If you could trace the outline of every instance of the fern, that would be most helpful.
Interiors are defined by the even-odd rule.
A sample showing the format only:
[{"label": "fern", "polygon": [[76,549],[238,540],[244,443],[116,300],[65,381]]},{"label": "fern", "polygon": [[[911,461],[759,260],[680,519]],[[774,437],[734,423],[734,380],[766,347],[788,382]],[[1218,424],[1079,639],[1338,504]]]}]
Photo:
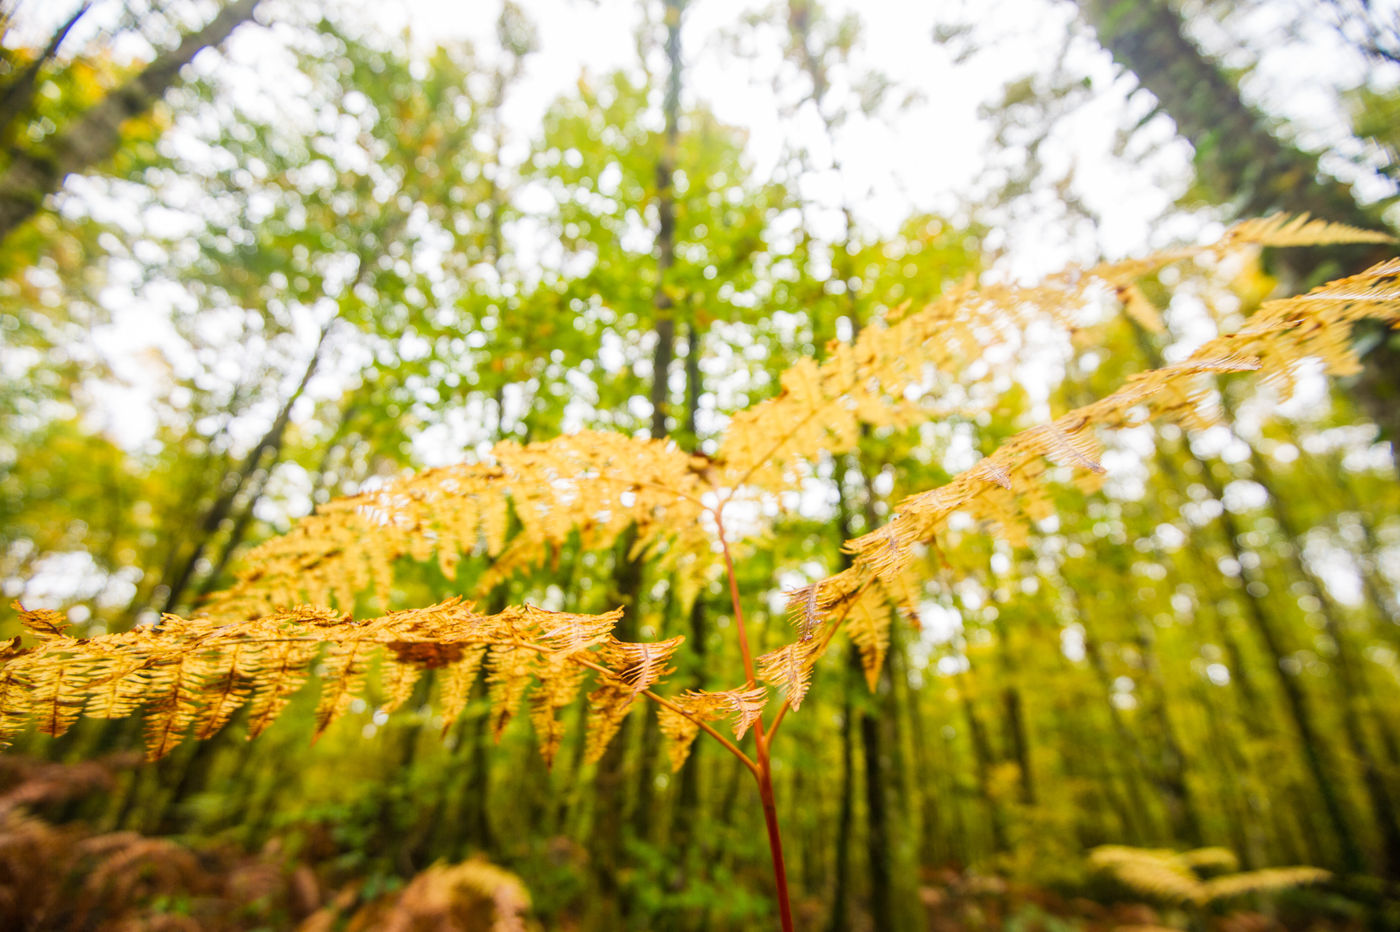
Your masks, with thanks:
[{"label": "fern", "polygon": [[[147,754],[160,758],[190,734],[206,739],[247,706],[250,738],[267,728],[320,664],[316,734],[331,726],[377,679],[386,712],[404,703],[423,670],[435,670],[444,729],[461,713],[475,680],[484,674],[497,737],[525,703],[542,753],[552,763],[564,736],[562,710],[586,693],[586,760],[596,760],[640,698],[656,703],[671,765],[679,769],[701,730],[716,739],[754,773],[765,806],[785,928],[790,926],[769,767],[769,745],[787,713],[801,707],[818,662],[842,629],[851,636],[873,688],[896,615],[916,623],[920,568],[953,514],[963,512],[1015,545],[1026,541],[1029,524],[1052,509],[1045,485],[1051,465],[1065,466],[1088,488],[1102,481],[1101,434],[1161,418],[1195,428],[1213,423],[1213,379],[1220,374],[1256,371],[1287,396],[1298,361],[1313,356],[1336,374],[1356,371],[1350,327],[1361,320],[1400,323],[1400,260],[1391,260],[1298,297],[1268,302],[1240,330],[1210,340],[1181,362],[1130,377],[1113,393],[1022,432],[945,485],[907,496],[887,523],[845,543],[849,567],[788,594],[793,640],[752,658],[724,519],[727,506],[793,488],[820,459],[854,449],[864,427],[905,427],[944,414],[939,392],[994,342],[1015,343],[1020,330],[1038,321],[1073,332],[1082,307],[1111,295],[1146,327],[1158,322],[1136,282],[1168,263],[1249,246],[1385,241],[1381,235],[1297,217],[1242,223],[1215,245],[1062,273],[1033,288],[964,283],[924,309],[898,308],[847,344],[833,343],[822,362],[804,358],[782,375],[780,394],[735,415],[714,457],[689,454],[670,441],[587,432],[531,444],[499,443],[484,462],[425,471],[328,505],[248,556],[234,586],[213,598],[199,618],[166,617],[153,628],[86,639],[69,637],[57,612],[20,610],[32,646],[18,639],[0,648],[0,739],[9,740],[30,722],[48,734],[61,735],[81,714],[115,718],[145,709]],[[483,564],[473,596],[571,545],[599,551],[630,539],[632,558],[653,560],[689,603],[722,563],[729,582],[745,682],[731,690],[661,695],[679,639],[627,644],[611,637],[621,612],[585,615],[520,606],[485,615],[458,597],[423,608],[357,618],[351,613],[366,592],[386,608],[398,561],[434,559],[451,579],[464,555]],[[1200,900],[1244,889],[1242,879],[1199,882],[1189,861],[1118,860],[1120,875],[1165,897]],[[715,726],[725,719],[732,725],[732,742]],[[958,410],[979,404],[971,392]],[[739,746],[752,733],[752,754]]]},{"label": "fern", "polygon": [[[1186,904],[1199,907],[1250,893],[1267,893],[1326,881],[1332,876],[1327,870],[1305,866],[1271,868],[1235,873],[1239,863],[1233,853],[1224,848],[1209,848],[1181,853],[1160,849],[1142,849],[1123,846],[1100,846],[1090,853],[1090,864],[1109,874],[1134,892],[1162,902]],[[1210,868],[1230,872],[1204,881],[1199,875]]]},{"label": "fern", "polygon": [[1221,241],[1222,250],[1244,244],[1271,247],[1314,246],[1354,243],[1371,243],[1384,244],[1396,242],[1393,236],[1383,233],[1319,219],[1310,219],[1307,214],[1292,216],[1277,214],[1270,217],[1244,221],[1234,226]]}]

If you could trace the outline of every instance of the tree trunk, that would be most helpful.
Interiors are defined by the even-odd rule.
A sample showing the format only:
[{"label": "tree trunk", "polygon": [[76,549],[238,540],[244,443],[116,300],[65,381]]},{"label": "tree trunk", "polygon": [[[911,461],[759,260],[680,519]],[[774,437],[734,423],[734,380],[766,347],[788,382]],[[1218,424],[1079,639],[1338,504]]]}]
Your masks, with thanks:
[{"label": "tree trunk", "polygon": [[[674,259],[675,211],[673,183],[679,127],[679,104],[682,68],[680,38],[684,0],[665,0],[666,53],[669,72],[663,105],[665,128],[664,148],[657,165],[658,225],[656,244],[657,274],[652,303],[655,313],[656,345],[653,356],[652,383],[648,391],[652,406],[651,437],[665,437],[670,364],[674,353],[674,321],[672,317],[672,301],[665,288]],[[628,716],[599,762],[596,779],[595,820],[591,847],[595,874],[604,901],[612,901],[597,918],[615,924],[630,913],[617,880],[622,868],[629,807],[622,795],[627,784],[625,766],[628,749],[633,742],[635,716]],[[618,553],[614,582],[618,603],[625,610],[615,633],[622,640],[636,640],[637,610],[642,592],[643,566],[628,556],[633,534],[626,534]]]},{"label": "tree trunk", "polygon": [[[979,796],[987,812],[992,841],[993,853],[1001,853],[1008,849],[1003,813],[992,791],[991,768],[993,759],[985,728],[977,714],[973,701],[966,688],[958,689],[967,722],[974,760]],[[970,669],[966,675],[971,675]]]},{"label": "tree trunk", "polygon": [[[833,895],[828,932],[846,932],[851,928],[850,915],[851,852],[853,848],[855,781],[854,749],[856,729],[854,722],[856,714],[851,694],[856,684],[847,681],[844,685],[842,705],[841,758],[841,778],[835,853],[836,861],[833,874]],[[859,666],[858,651],[852,645],[849,652],[856,658],[854,665]]]},{"label": "tree trunk", "polygon": [[84,171],[111,157],[119,147],[121,123],[145,113],[178,81],[180,70],[205,48],[222,43],[236,27],[249,20],[260,0],[235,0],[219,12],[202,30],[185,36],[177,47],[159,56],[142,71],[75,120],[49,142],[44,153],[18,152],[0,180],[0,242],[41,208],[44,199],[57,190],[68,175]]},{"label": "tree trunk", "polygon": [[60,47],[72,29],[91,7],[91,0],[85,0],[55,32],[46,47],[32,62],[28,63],[0,94],[0,142],[7,148],[13,149],[19,130],[17,123],[20,117],[30,110],[38,84],[38,75],[44,66],[54,59]]},{"label": "tree trunk", "polygon": [[678,141],[682,67],[680,31],[686,0],[665,0],[666,50],[668,73],[662,113],[665,121],[663,151],[656,167],[658,228],[656,242],[657,264],[657,286],[653,296],[656,342],[653,361],[653,379],[649,392],[652,410],[651,437],[660,438],[667,434],[667,416],[670,366],[674,356],[675,327],[673,299],[668,289],[670,273],[675,260],[675,220],[674,177]]},{"label": "tree trunk", "polygon": [[1083,649],[1101,689],[1104,704],[1120,746],[1126,750],[1138,774],[1128,773],[1125,781],[1129,795],[1130,811],[1126,812],[1129,831],[1139,838],[1151,837],[1152,831],[1141,824],[1151,816],[1138,775],[1150,780],[1156,777],[1149,769],[1139,741],[1125,720],[1122,711],[1113,701],[1113,678],[1103,654],[1097,634],[1091,628],[1090,619],[1074,586],[1066,585],[1063,590],[1068,594],[1083,630]]},{"label": "tree trunk", "polygon": [[[868,827],[866,840],[870,879],[870,917],[875,929],[896,930],[893,867],[895,842],[892,836],[887,784],[889,767],[885,754],[889,743],[883,733],[885,718],[880,712],[880,696],[872,697],[874,708],[858,713],[865,772],[865,789]],[[850,652],[852,688],[860,689],[862,666],[858,651],[853,648]],[[880,689],[888,689],[888,662],[881,671]]]},{"label": "tree trunk", "polygon": [[[1385,776],[1367,737],[1361,709],[1376,707],[1340,616],[1340,610],[1326,588],[1303,559],[1299,550],[1300,531],[1287,508],[1275,492],[1276,487],[1264,458],[1250,447],[1255,480],[1266,489],[1271,513],[1284,540],[1282,550],[1294,578],[1305,582],[1318,603],[1324,622],[1324,631],[1333,642],[1335,653],[1332,664],[1336,677],[1337,693],[1335,699],[1339,708],[1347,744],[1358,765],[1381,839],[1383,873],[1393,878],[1400,872],[1400,816],[1386,784]],[[1375,722],[1384,740],[1389,736],[1384,720]]]},{"label": "tree trunk", "polygon": [[[1218,65],[1204,56],[1183,32],[1182,18],[1166,0],[1077,0],[1082,17],[1096,30],[1100,44],[1156,98],[1161,109],[1175,121],[1179,133],[1195,147],[1198,178],[1219,199],[1230,204],[1237,216],[1261,216],[1276,211],[1300,213],[1367,228],[1382,228],[1380,211],[1359,206],[1348,186],[1320,173],[1317,156],[1283,141],[1270,130],[1268,118],[1244,103],[1235,84]],[[1354,393],[1365,411],[1393,444],[1400,441],[1400,354],[1396,337],[1378,328],[1366,331],[1375,344],[1364,357],[1364,369],[1354,383]],[[1369,246],[1339,246],[1281,251],[1274,257],[1274,267],[1296,286],[1305,286],[1390,255]]]},{"label": "tree trunk", "polygon": [[1205,844],[1197,807],[1185,779],[1187,768],[1186,756],[1170,713],[1165,678],[1161,673],[1158,663],[1152,622],[1139,615],[1136,620],[1136,642],[1143,659],[1145,677],[1153,685],[1152,711],[1162,738],[1161,780],[1175,837],[1193,848]]},{"label": "tree trunk", "polygon": [[326,339],[335,321],[335,317],[322,330],[318,342],[298,384],[288,397],[268,430],[245,458],[239,468],[225,477],[221,493],[204,515],[197,530],[195,547],[169,580],[162,613],[172,612],[181,606],[186,591],[208,544],[230,513],[237,497],[252,476],[258,471],[265,455],[271,454],[275,462],[289,424],[292,410],[317,370]]}]

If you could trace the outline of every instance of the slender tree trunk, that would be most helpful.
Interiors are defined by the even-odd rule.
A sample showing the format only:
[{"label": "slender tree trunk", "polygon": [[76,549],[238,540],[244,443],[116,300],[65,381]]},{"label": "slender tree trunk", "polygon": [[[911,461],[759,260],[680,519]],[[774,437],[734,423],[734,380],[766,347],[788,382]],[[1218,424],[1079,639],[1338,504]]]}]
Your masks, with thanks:
[{"label": "slender tree trunk", "polygon": [[240,492],[258,470],[265,456],[271,455],[275,461],[280,451],[293,409],[317,370],[326,339],[334,323],[335,318],[323,328],[315,349],[298,384],[289,396],[267,431],[235,471],[225,477],[221,493],[206,512],[197,529],[194,549],[181,564],[167,584],[167,591],[162,613],[172,612],[183,604],[184,596],[207,546],[227,518]]},{"label": "slender tree trunk", "polygon": [[[677,887],[683,887],[686,879],[698,865],[694,861],[695,828],[701,807],[700,756],[704,742],[696,742],[680,773],[671,832],[671,846],[683,862],[677,875]],[[697,327],[692,323],[688,330],[685,366],[686,380],[686,412],[681,434],[684,442],[692,451],[699,451],[697,417],[702,386],[699,360],[702,338]],[[704,673],[707,668],[708,619],[704,591],[695,598],[690,610],[687,642],[694,672],[690,678],[690,688],[700,690],[705,688]]]},{"label": "slender tree trunk", "polygon": [[[1001,612],[1006,609],[1003,605],[992,625],[998,647],[998,676],[1002,683],[1001,701],[1006,724],[1006,736],[1010,754],[1017,764],[1020,801],[1023,805],[1034,806],[1036,801],[1035,784],[1031,767],[1029,738],[1020,691],[1016,681],[1016,672],[1024,668],[1026,658],[1015,655],[1008,625],[1003,622]],[[988,591],[995,591],[995,585],[990,585]]]},{"label": "slender tree trunk", "polygon": [[[977,714],[974,703],[966,688],[960,688],[958,692],[962,703],[974,756],[975,773],[977,780],[979,797],[987,814],[994,854],[1008,850],[1006,831],[1003,814],[992,790],[991,770],[993,758],[985,727]],[[969,670],[964,676],[972,676]]]},{"label": "slender tree trunk", "polygon": [[177,47],[157,57],[144,70],[71,123],[46,145],[46,153],[17,152],[0,181],[0,242],[41,208],[44,198],[57,190],[68,175],[85,171],[112,156],[120,143],[120,128],[123,122],[146,113],[178,81],[180,70],[205,48],[222,43],[236,27],[249,20],[260,0],[232,0],[203,29],[185,36]]},{"label": "slender tree trunk", "polygon": [[[846,932],[851,928],[850,921],[851,852],[854,848],[854,808],[856,775],[854,760],[854,747],[856,739],[855,710],[851,695],[856,683],[847,681],[843,688],[841,743],[841,776],[835,853],[836,861],[833,873],[833,897],[828,928],[829,932]],[[854,679],[851,668],[859,668],[858,652],[853,644],[849,650],[854,659],[854,663],[848,663],[848,680]]]},{"label": "slender tree trunk", "polygon": [[274,470],[278,456],[275,449],[272,455],[272,462],[260,470],[254,485],[243,504],[217,556],[198,587],[196,602],[219,589],[222,575],[245,540],[254,518],[256,505],[261,501]]},{"label": "slender tree trunk", "polygon": [[931,753],[935,744],[946,747],[939,732],[925,717],[921,703],[925,692],[911,690],[908,712],[913,752],[913,770],[920,807],[917,858],[920,865],[945,863],[962,842],[962,833],[952,786],[947,777],[953,769],[945,756]]},{"label": "slender tree trunk", "polygon": [[1198,847],[1204,843],[1199,814],[1185,778],[1188,769],[1186,756],[1170,712],[1166,684],[1157,659],[1155,636],[1148,619],[1140,616],[1136,620],[1136,641],[1143,660],[1146,677],[1153,687],[1152,713],[1157,722],[1162,741],[1162,783],[1165,788],[1174,835],[1192,847]]},{"label": "slender tree trunk", "polygon": [[1154,779],[1155,775],[1149,769],[1139,741],[1124,719],[1122,711],[1113,701],[1113,677],[1109,670],[1097,635],[1073,585],[1066,585],[1063,590],[1068,594],[1083,630],[1083,645],[1086,658],[1095,674],[1118,745],[1127,752],[1135,767],[1136,773],[1130,771],[1125,778],[1130,805],[1127,821],[1130,831],[1140,838],[1151,837],[1152,832],[1142,824],[1151,817],[1151,811],[1143,794],[1139,774],[1148,779]]},{"label": "slender tree trunk", "polygon": [[1232,848],[1239,856],[1245,869],[1253,869],[1264,862],[1261,820],[1252,819],[1250,797],[1254,790],[1254,769],[1236,743],[1226,734],[1220,711],[1208,691],[1217,688],[1201,680],[1197,680],[1198,704],[1206,718],[1210,745],[1209,757],[1215,761],[1216,782],[1222,787],[1222,805],[1226,812],[1226,831],[1230,834]]},{"label": "slender tree trunk", "polygon": [[[1256,480],[1266,489],[1271,513],[1284,540],[1282,550],[1294,578],[1305,582],[1318,602],[1324,622],[1324,631],[1332,641],[1336,652],[1333,663],[1338,686],[1336,699],[1342,716],[1344,732],[1352,754],[1357,760],[1381,837],[1384,867],[1388,877],[1400,875],[1400,813],[1391,797],[1380,765],[1367,737],[1361,708],[1375,708],[1376,704],[1340,615],[1341,610],[1326,588],[1303,559],[1298,549],[1302,534],[1278,493],[1271,472],[1263,458],[1251,447],[1251,458]],[[1385,720],[1375,723],[1384,741],[1393,748],[1394,744]]]},{"label": "slender tree trunk", "polygon": [[674,301],[670,291],[670,273],[675,261],[675,220],[674,177],[678,145],[682,66],[680,34],[686,0],[665,0],[664,11],[667,32],[666,51],[668,74],[663,104],[664,130],[664,146],[656,171],[658,227],[656,241],[657,265],[657,287],[653,297],[656,343],[653,360],[653,379],[650,390],[652,412],[651,437],[658,438],[666,436],[670,369],[674,354],[675,328]]},{"label": "slender tree trunk", "polygon": [[[859,715],[865,773],[865,790],[868,827],[866,845],[869,856],[871,921],[876,929],[896,929],[894,896],[893,857],[895,845],[890,826],[891,818],[887,787],[889,763],[885,756],[889,742],[883,733],[884,717],[877,712],[881,704],[877,695],[874,710],[863,710]],[[859,688],[861,668],[859,652],[853,649],[850,653],[854,668],[851,678],[855,683],[854,688]],[[880,689],[888,689],[888,667],[882,673]]]},{"label": "slender tree trunk", "polygon": [[60,47],[76,24],[91,8],[91,0],[85,0],[55,32],[44,50],[32,61],[28,63],[12,81],[8,83],[0,94],[0,139],[7,148],[12,148],[19,133],[18,121],[31,107],[38,84],[38,73],[54,59]]},{"label": "slender tree trunk", "polygon": [[[620,883],[626,861],[624,849],[633,801],[628,798],[628,758],[634,739],[634,716],[628,715],[597,764],[593,798],[594,819],[589,839],[589,850],[599,894],[593,906],[592,917],[597,922],[615,927],[625,923],[631,906]],[[625,641],[638,640],[637,616],[641,601],[644,574],[642,562],[628,557],[636,534],[634,529],[624,534],[616,549],[611,604],[622,607],[623,613],[614,630],[614,636]]]}]

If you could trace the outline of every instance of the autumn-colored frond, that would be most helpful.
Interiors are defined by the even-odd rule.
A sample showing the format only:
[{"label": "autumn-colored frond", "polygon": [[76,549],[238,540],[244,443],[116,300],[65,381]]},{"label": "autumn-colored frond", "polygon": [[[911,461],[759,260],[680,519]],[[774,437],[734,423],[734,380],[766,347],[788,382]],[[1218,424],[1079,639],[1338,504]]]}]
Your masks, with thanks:
[{"label": "autumn-colored frond", "polygon": [[[667,740],[667,753],[672,772],[678,772],[684,765],[689,756],[692,745],[699,733],[700,727],[694,717],[683,714],[667,706],[660,706],[658,710],[658,728]],[[679,698],[671,700],[679,704]]]},{"label": "autumn-colored frond", "polygon": [[668,740],[667,752],[673,771],[679,771],[688,757],[691,747],[700,730],[699,723],[729,718],[736,738],[741,740],[761,714],[767,702],[767,690],[760,686],[750,689],[746,688],[722,691],[707,691],[689,690],[668,700],[668,704],[658,707],[659,728]]},{"label": "autumn-colored frond", "polygon": [[1328,870],[1308,866],[1295,866],[1263,869],[1214,878],[1204,883],[1204,900],[1213,902],[1251,893],[1267,893],[1302,886],[1325,882],[1333,876]]},{"label": "autumn-colored frond", "polygon": [[515,874],[479,858],[455,864],[437,863],[417,874],[400,891],[380,896],[360,905],[347,917],[358,898],[351,896],[323,907],[301,929],[329,929],[343,926],[350,929],[373,929],[385,932],[415,932],[428,929],[459,930],[479,930],[483,932],[525,932],[531,901],[528,889]]},{"label": "autumn-colored frond", "polygon": [[1268,217],[1246,220],[1231,227],[1222,238],[1216,248],[1222,251],[1245,245],[1273,247],[1315,246],[1354,243],[1393,243],[1395,238],[1385,233],[1313,218],[1306,215],[1275,214]]},{"label": "autumn-colored frond", "polygon": [[574,662],[567,655],[546,655],[540,659],[541,669],[538,685],[530,697],[530,718],[542,756],[547,767],[551,767],[563,740],[564,731],[559,712],[572,703],[580,690],[588,669]]},{"label": "autumn-colored frond", "polygon": [[561,738],[555,713],[572,700],[590,669],[596,670],[604,688],[622,693],[624,706],[668,672],[666,661],[681,639],[651,644],[622,644],[608,638],[620,612],[590,615],[545,611],[528,605],[491,615],[478,614],[469,604],[454,599],[429,607],[358,620],[328,610],[300,607],[239,624],[165,616],[159,628],[81,639],[64,636],[45,612],[22,612],[23,623],[42,634],[35,648],[12,651],[0,669],[0,691],[14,690],[16,698],[7,702],[5,724],[11,736],[32,721],[43,731],[62,734],[82,714],[114,718],[144,709],[147,753],[160,758],[190,734],[207,739],[246,704],[250,737],[267,728],[316,669],[321,691],[314,719],[318,736],[370,691],[370,672],[376,670],[387,710],[403,703],[422,669],[439,670],[441,713],[447,726],[461,712],[485,655],[493,725],[498,735],[532,687],[532,714],[546,759],[552,759]]},{"label": "autumn-colored frond", "polygon": [[[487,655],[487,689],[490,705],[491,731],[497,741],[501,737],[537,673],[547,675],[549,668],[538,653],[512,642],[492,644]],[[552,760],[552,748],[545,755]]]},{"label": "autumn-colored frond", "polygon": [[1049,321],[1062,331],[1072,330],[1083,298],[1097,283],[1109,286],[1125,303],[1131,316],[1149,330],[1161,331],[1160,316],[1136,282],[1170,263],[1209,253],[1221,253],[1247,245],[1274,246],[1393,241],[1387,234],[1301,217],[1278,216],[1236,225],[1215,245],[1162,251],[1143,258],[1106,263],[1087,269],[1070,269],[1031,287],[966,282],[919,310],[902,309],[862,329],[853,344],[832,343],[823,363],[804,358],[781,375],[781,394],[735,415],[716,459],[723,467],[720,485],[748,485],[773,491],[791,486],[793,464],[852,450],[862,425],[901,426],[927,419],[931,412],[919,400],[937,395],[936,373],[960,372],[996,343],[1014,344],[1033,321]]},{"label": "autumn-colored frond", "polygon": [[358,595],[371,591],[386,600],[397,560],[437,558],[444,575],[455,576],[462,555],[476,555],[490,563],[477,584],[485,592],[517,571],[538,565],[576,534],[584,549],[609,548],[628,528],[636,528],[634,553],[656,553],[664,567],[682,575],[683,591],[694,592],[714,559],[699,519],[706,482],[694,468],[693,457],[670,442],[641,440],[608,433],[586,432],[525,445],[505,441],[492,449],[491,462],[432,469],[394,481],[379,489],[331,502],[297,524],[290,533],[260,546],[248,555],[235,585],[205,606],[210,617],[241,621],[270,613],[279,605],[307,603],[352,608]]},{"label": "autumn-colored frond", "polygon": [[585,760],[591,763],[600,759],[608,743],[615,734],[638,696],[672,671],[668,661],[685,638],[678,636],[665,641],[649,643],[632,643],[610,640],[603,645],[599,655],[610,671],[588,698],[588,739],[585,751]]},{"label": "autumn-colored frond", "polygon": [[798,641],[761,655],[757,660],[757,675],[764,682],[783,692],[788,703],[794,710],[799,709],[809,687],[812,669],[817,656],[819,642],[808,639]]},{"label": "autumn-colored frond", "polygon": [[1206,880],[1200,879],[1197,872],[1210,869],[1232,871],[1239,865],[1232,851],[1221,848],[1210,848],[1180,853],[1165,849],[1142,849],[1123,846],[1102,846],[1091,850],[1089,861],[1092,866],[1109,874],[1134,892],[1165,902],[1185,903],[1199,906],[1250,893],[1265,893],[1326,881],[1332,876],[1329,871],[1307,866],[1269,868],[1239,873],[1229,873]]},{"label": "autumn-colored frond", "polygon": [[356,641],[330,643],[322,655],[323,671],[321,675],[322,685],[320,698],[315,714],[315,736],[322,734],[330,724],[342,716],[365,690],[367,669],[371,653],[379,645]]},{"label": "autumn-colored frond", "polygon": [[477,858],[455,865],[435,864],[418,875],[405,887],[393,909],[375,925],[387,932],[402,932],[429,927],[482,929],[491,932],[526,932],[525,919],[532,905],[528,891],[517,875]]},{"label": "autumn-colored frond", "polygon": [[[442,666],[439,676],[439,702],[443,734],[447,733],[465,708],[486,652],[486,645],[450,645],[458,655],[444,664],[438,664],[435,657],[434,667]],[[413,662],[398,660],[400,664]],[[401,653],[395,649],[396,657]]]},{"label": "autumn-colored frond", "polygon": [[1122,300],[1126,314],[1145,330],[1151,333],[1159,334],[1165,331],[1160,312],[1156,306],[1143,292],[1138,284],[1133,282],[1119,287],[1118,296]]},{"label": "autumn-colored frond", "polygon": [[891,621],[891,613],[879,587],[871,586],[860,591],[853,600],[845,625],[848,636],[859,651],[862,668],[869,689],[874,693],[889,645],[889,632]]},{"label": "autumn-colored frond", "polygon": [[1191,850],[1180,854],[1181,860],[1197,873],[1231,873],[1239,870],[1239,860],[1236,854],[1228,848],[1216,846]]},{"label": "autumn-colored frond", "polygon": [[[965,512],[1017,545],[1025,542],[1027,521],[1045,517],[1051,508],[1042,483],[1049,463],[1071,467],[1089,488],[1102,477],[1097,431],[1135,426],[1153,418],[1179,421],[1189,427],[1209,425],[1214,415],[1205,404],[1212,390],[1211,375],[1255,371],[1289,392],[1294,366],[1305,357],[1319,358],[1331,372],[1348,373],[1357,365],[1349,342],[1352,323],[1373,318],[1393,325],[1400,320],[1400,259],[1391,260],[1298,297],[1266,303],[1241,329],[1206,342],[1183,362],[1134,375],[1112,394],[1012,437],[991,454],[944,486],[906,497],[892,521],[846,543],[855,565],[803,589],[788,604],[801,632],[810,632],[829,619],[848,616],[853,600],[879,579],[891,593],[904,586],[903,576],[919,556],[917,547],[932,541],[954,512]],[[798,704],[806,688],[786,647],[767,656],[765,680],[789,689]],[[859,629],[873,650],[873,633],[867,623]]]},{"label": "autumn-colored frond", "polygon": [[1122,846],[1100,846],[1090,853],[1090,864],[1108,873],[1134,892],[1162,902],[1181,903],[1196,903],[1201,901],[1203,890],[1202,882],[1172,851],[1140,849]]},{"label": "autumn-colored frond", "polygon": [[826,361],[802,360],[782,374],[780,395],[734,415],[716,460],[724,466],[719,484],[777,490],[791,486],[793,465],[851,450],[858,440],[860,426],[907,426],[927,419],[931,412],[918,401],[934,387],[930,375],[957,373],[982,356],[985,348],[999,342],[1015,342],[1017,334],[1032,320],[1048,318],[1070,327],[1081,284],[1056,281],[1033,289],[965,282],[924,308],[892,315],[886,323],[865,326],[852,344],[831,343]]}]

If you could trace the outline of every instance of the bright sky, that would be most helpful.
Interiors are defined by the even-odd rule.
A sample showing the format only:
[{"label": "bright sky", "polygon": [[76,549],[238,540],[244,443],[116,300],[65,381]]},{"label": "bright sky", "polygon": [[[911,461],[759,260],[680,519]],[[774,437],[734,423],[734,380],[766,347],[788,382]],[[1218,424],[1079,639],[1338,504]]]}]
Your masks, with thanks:
[{"label": "bright sky", "polygon": [[[953,214],[976,193],[976,184],[988,163],[991,143],[987,121],[978,116],[978,106],[995,100],[1005,82],[1033,71],[1050,69],[1064,39],[1073,8],[1043,0],[992,0],[982,4],[877,2],[832,1],[833,14],[858,13],[865,27],[856,66],[880,71],[920,97],[913,106],[888,120],[854,122],[846,128],[833,154],[813,113],[795,125],[778,119],[778,97],[772,84],[780,51],[775,45],[750,62],[738,61],[721,36],[760,4],[747,0],[697,0],[687,11],[683,35],[687,103],[701,98],[723,120],[749,131],[749,157],[758,176],[770,174],[786,142],[801,141],[821,165],[833,156],[844,166],[841,179],[828,175],[811,180],[805,194],[835,207],[844,199],[876,233],[890,233],[915,210]],[[1016,237],[1033,253],[1016,271],[1032,277],[1058,268],[1071,258],[1088,262],[1098,251],[1117,256],[1162,243],[1149,224],[1168,207],[1175,190],[1159,183],[1164,172],[1184,179],[1186,149],[1135,165],[1109,158],[1114,132],[1125,118],[1124,84],[1115,85],[1110,59],[1090,43],[1078,42],[1070,51],[1069,68],[1091,76],[1099,98],[1060,128],[1045,149],[1047,167],[1060,173],[1075,165],[1083,177],[1093,179],[1084,196],[1103,217],[1098,237],[1057,242],[1047,237]],[[634,27],[639,18],[636,0],[527,0],[523,5],[538,24],[542,45],[512,103],[512,118],[521,137],[528,137],[551,100],[572,88],[583,68],[595,75],[636,66]],[[388,24],[410,23],[416,35],[461,36],[490,45],[498,3],[443,4],[435,0],[410,0],[402,7],[380,12]],[[955,64],[952,50],[933,41],[934,26],[958,18],[976,18],[982,40],[996,42],[992,51]],[[1174,229],[1173,236],[1195,236],[1191,229]]]}]

